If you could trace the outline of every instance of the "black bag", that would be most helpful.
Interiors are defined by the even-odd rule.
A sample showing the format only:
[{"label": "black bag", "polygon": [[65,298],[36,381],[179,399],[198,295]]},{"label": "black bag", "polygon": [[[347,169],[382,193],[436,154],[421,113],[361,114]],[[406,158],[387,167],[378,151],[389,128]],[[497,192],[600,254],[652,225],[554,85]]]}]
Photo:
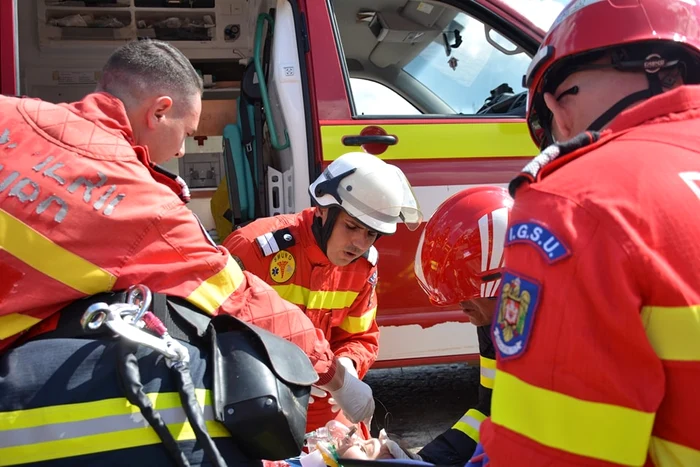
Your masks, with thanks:
[{"label": "black bag", "polygon": [[[318,380],[318,376],[308,358],[298,346],[274,334],[229,315],[222,315],[211,318],[183,299],[154,293],[151,310],[164,323],[172,337],[199,347],[211,349],[210,363],[213,367],[213,389],[215,418],[227,428],[238,448],[250,459],[281,460],[298,456],[303,449],[308,402],[312,384]],[[79,337],[96,338],[95,334],[83,332],[79,321],[84,311],[93,303],[104,302],[109,304],[123,302],[126,298],[125,292],[107,292],[78,300],[63,309],[56,330],[39,336],[35,339]]]},{"label": "black bag", "polygon": [[215,419],[225,425],[235,439],[242,441],[239,448],[251,458],[271,460],[283,460],[299,455],[303,448],[306,425],[306,415],[311,385],[317,381],[318,377],[308,358],[298,346],[267,331],[229,316],[219,316],[212,319],[210,328],[214,369],[214,386],[213,390]]}]

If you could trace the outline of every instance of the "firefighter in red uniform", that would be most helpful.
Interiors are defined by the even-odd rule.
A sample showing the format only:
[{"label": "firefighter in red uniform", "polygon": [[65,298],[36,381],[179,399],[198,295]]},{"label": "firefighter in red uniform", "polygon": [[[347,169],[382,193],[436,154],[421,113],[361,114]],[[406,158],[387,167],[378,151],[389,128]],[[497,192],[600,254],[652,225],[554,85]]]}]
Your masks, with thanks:
[{"label": "firefighter in red uniform", "polygon": [[[185,138],[195,133],[201,112],[202,83],[191,64],[177,49],[161,41],[134,41],[114,51],[104,68],[98,90],[77,103],[56,105],[36,99],[0,97],[0,342],[0,353],[56,327],[58,311],[75,300],[105,291],[118,291],[140,283],[159,293],[180,297],[209,315],[230,314],[290,340],[306,352],[319,376],[317,384],[330,392],[348,417],[359,420],[371,416],[374,406],[370,388],[338,364],[324,336],[297,307],[281,299],[265,282],[241,269],[224,248],[215,246],[184,202],[189,198],[184,183],[155,164],[183,155]],[[3,368],[0,380],[4,385],[3,403],[12,405],[0,409],[0,459],[5,463],[14,464],[30,458],[47,460],[145,445],[142,437],[114,438],[115,443],[63,439],[66,429],[54,440],[41,424],[73,421],[71,413],[50,407],[50,401],[77,402],[71,397],[82,397],[79,391],[69,391],[60,379],[44,390],[43,407],[33,405],[36,401],[23,399],[22,381],[13,379],[17,373]],[[46,359],[24,362],[23,369],[58,364],[49,353]],[[82,416],[108,417],[107,407],[103,413],[85,411]],[[32,412],[31,421],[21,414]]]},{"label": "firefighter in red uniform", "polygon": [[[493,186],[485,186],[465,189],[450,197],[440,205],[427,223],[420,239],[415,259],[415,274],[419,283],[428,296],[431,303],[437,306],[460,306],[476,327],[479,345],[481,376],[477,404],[471,408],[448,430],[423,447],[413,458],[439,465],[464,465],[471,457],[479,440],[479,428],[482,421],[489,416],[496,364],[494,347],[490,335],[490,324],[494,314],[497,294],[501,280],[504,241],[512,199],[505,188]],[[395,458],[405,457],[404,451],[392,440],[386,442],[388,448]]]},{"label": "firefighter in red uniform", "polygon": [[[348,153],[333,161],[308,189],[316,206],[291,215],[283,215],[257,220],[233,232],[222,244],[240,260],[244,268],[262,278],[284,298],[301,307],[316,326],[323,331],[340,363],[352,374],[362,379],[377,357],[379,332],[375,319],[377,308],[376,294],[378,253],[373,244],[380,235],[392,235],[398,222],[404,222],[411,231],[420,225],[422,218],[410,185],[401,169],[367,153]],[[313,403],[309,405],[307,431],[311,431],[334,419],[349,423],[322,391],[314,391]]]},{"label": "firefighter in red uniform", "polygon": [[505,269],[492,332],[497,351],[497,373],[490,418],[481,425],[481,439],[491,466],[641,465],[650,466],[700,465],[700,409],[695,392],[700,380],[700,217],[695,214],[700,203],[700,45],[700,7],[694,0],[598,0],[571,2],[556,19],[533,60],[524,81],[529,89],[528,122],[533,140],[545,149],[511,183],[514,205],[506,238]]}]

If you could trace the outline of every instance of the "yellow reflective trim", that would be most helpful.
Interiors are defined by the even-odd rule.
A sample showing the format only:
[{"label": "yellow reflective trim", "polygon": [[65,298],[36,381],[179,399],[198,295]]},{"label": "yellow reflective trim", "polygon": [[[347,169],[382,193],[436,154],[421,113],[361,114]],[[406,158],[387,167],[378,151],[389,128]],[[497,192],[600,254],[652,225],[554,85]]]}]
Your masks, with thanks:
[{"label": "yellow reflective trim", "polygon": [[4,339],[19,333],[31,327],[42,320],[30,316],[18,313],[12,313],[12,314],[0,316],[0,340]]},{"label": "yellow reflective trim", "polygon": [[487,418],[483,413],[475,409],[469,409],[459,421],[452,426],[452,428],[463,433],[478,443],[480,439],[479,434],[479,429],[481,422]]},{"label": "yellow reflective trim", "polygon": [[700,451],[653,436],[652,435],[650,446],[650,454],[655,466],[660,467],[673,467],[700,466]]},{"label": "yellow reflective trim", "polygon": [[[104,433],[75,438],[48,441],[29,445],[0,448],[0,466],[21,464],[83,455],[149,445],[158,444],[162,442],[150,424],[139,428],[124,430],[114,433]],[[179,441],[196,439],[195,435],[189,422],[167,425],[174,438]],[[229,437],[230,433],[220,423],[213,421],[206,421],[206,427],[210,437]]]},{"label": "yellow reflective trim", "polygon": [[188,301],[196,305],[202,310],[211,314],[215,313],[218,309],[242,283],[244,279],[243,273],[237,262],[229,255],[227,263],[223,269],[200,284],[187,298]]},{"label": "yellow reflective trim", "polygon": [[[131,404],[124,398],[113,398],[103,400],[45,407],[6,412],[0,412],[0,432],[63,423],[83,421],[118,415],[126,415],[140,412],[139,408]],[[156,410],[164,410],[182,406],[179,393],[149,393],[147,395]],[[195,394],[198,402],[201,406],[212,405],[212,395],[210,390],[200,389],[195,389]]]},{"label": "yellow reflective trim", "polygon": [[[526,124],[521,121],[502,123],[451,123],[419,124],[406,120],[405,124],[381,125],[387,133],[398,137],[398,143],[394,146],[388,146],[386,151],[378,157],[385,160],[408,159],[445,159],[468,158],[533,157],[539,152],[530,137]],[[342,144],[342,138],[347,135],[360,134],[361,130],[369,124],[343,125],[328,125],[321,121],[321,133],[324,161],[333,161],[350,149]]]},{"label": "yellow reflective trim", "polygon": [[298,305],[302,305],[309,309],[342,309],[351,306],[357,297],[359,293],[351,291],[312,291],[302,286],[294,284],[286,284],[284,285],[272,285],[272,288],[284,299]]},{"label": "yellow reflective trim", "polygon": [[486,368],[492,369],[496,370],[496,361],[495,359],[491,359],[480,355],[480,366]]},{"label": "yellow reflective trim", "polygon": [[45,275],[86,295],[92,295],[97,293],[111,290],[116,281],[116,277],[109,272],[86,260],[62,247],[0,208],[0,249],[4,249],[11,255]]},{"label": "yellow reflective trim", "polygon": [[663,360],[688,361],[700,361],[700,305],[684,307],[643,307],[641,315],[649,340],[657,355]]},{"label": "yellow reflective trim", "polygon": [[543,445],[579,455],[621,464],[640,466],[645,463],[655,414],[614,405],[582,400],[553,391],[531,385],[499,369],[497,375],[497,384],[493,392],[491,418],[493,422]]},{"label": "yellow reflective trim", "polygon": [[348,333],[353,334],[362,333],[369,330],[375,318],[377,309],[376,307],[357,317],[351,316],[347,316],[340,325],[339,327]]},{"label": "yellow reflective trim", "polygon": [[494,378],[490,378],[483,374],[480,374],[480,385],[484,387],[489,389],[493,389],[495,384],[495,380]]}]

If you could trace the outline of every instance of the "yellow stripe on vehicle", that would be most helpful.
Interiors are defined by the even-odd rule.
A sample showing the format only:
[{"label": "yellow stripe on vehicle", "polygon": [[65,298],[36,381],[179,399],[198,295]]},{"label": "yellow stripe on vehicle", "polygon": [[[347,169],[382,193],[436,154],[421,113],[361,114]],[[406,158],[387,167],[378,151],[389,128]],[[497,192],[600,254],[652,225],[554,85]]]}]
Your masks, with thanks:
[{"label": "yellow stripe on vehicle", "polygon": [[187,297],[187,300],[197,306],[202,310],[211,314],[215,313],[218,309],[242,283],[244,279],[244,275],[238,263],[229,256],[226,266],[220,271],[203,282]]},{"label": "yellow stripe on vehicle", "polygon": [[313,291],[300,285],[292,284],[287,284],[283,285],[273,285],[272,288],[283,298],[288,301],[297,305],[302,305],[309,309],[342,309],[351,306],[357,297],[359,293],[350,291]]},{"label": "yellow stripe on vehicle", "polygon": [[493,422],[543,445],[578,455],[626,465],[642,466],[645,462],[655,414],[614,405],[583,400],[532,385],[499,369],[497,375],[497,383],[492,396],[491,418]]},{"label": "yellow stripe on vehicle", "polygon": [[700,451],[675,443],[663,439],[652,435],[649,451],[655,466],[664,467],[673,467],[700,466]]},{"label": "yellow stripe on vehicle", "polygon": [[453,425],[452,429],[458,430],[466,435],[476,442],[478,443],[480,439],[479,434],[480,425],[487,417],[479,411],[475,409],[469,409],[460,419],[460,420]]},{"label": "yellow stripe on vehicle", "polygon": [[495,380],[496,368],[496,360],[481,356],[480,357],[480,382],[481,386],[489,389],[493,389]]},{"label": "yellow stripe on vehicle", "polygon": [[0,316],[0,340],[10,337],[32,327],[34,325],[40,322],[41,320],[30,316],[18,313],[12,313],[12,314]]},{"label": "yellow stripe on vehicle", "polygon": [[55,243],[51,240],[2,209],[0,209],[0,249],[4,249],[10,254],[43,274],[65,285],[86,295],[92,295],[97,293],[111,290],[117,279],[114,275]]},{"label": "yellow stripe on vehicle", "polygon": [[347,315],[339,327],[348,333],[353,334],[362,333],[369,330],[375,318],[377,309],[376,307],[357,317]]},{"label": "yellow stripe on vehicle", "polygon": [[[533,157],[539,152],[530,137],[526,124],[521,122],[493,123],[460,123],[412,124],[408,120],[406,124],[380,125],[388,134],[397,136],[398,140],[396,145],[388,146],[386,151],[377,157],[386,160],[409,159],[497,158],[508,157]],[[353,150],[353,147],[343,145],[342,137],[352,135],[359,135],[363,128],[373,124],[341,125],[325,125],[322,121],[321,132],[324,161],[333,161],[343,154]]]},{"label": "yellow stripe on vehicle", "polygon": [[643,307],[641,315],[649,340],[657,355],[663,360],[688,361],[700,361],[700,305],[684,307]]}]

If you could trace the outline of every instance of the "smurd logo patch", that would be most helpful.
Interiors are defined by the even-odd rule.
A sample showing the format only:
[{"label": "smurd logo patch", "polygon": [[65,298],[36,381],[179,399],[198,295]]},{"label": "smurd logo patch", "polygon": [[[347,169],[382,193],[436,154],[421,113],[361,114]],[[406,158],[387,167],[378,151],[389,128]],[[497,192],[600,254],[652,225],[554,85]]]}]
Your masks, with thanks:
[{"label": "smurd logo patch", "polygon": [[544,256],[546,261],[551,264],[570,255],[570,251],[558,237],[548,229],[542,225],[536,222],[521,222],[513,225],[509,228],[506,241],[506,245],[510,245],[516,243],[527,243],[533,246]]},{"label": "smurd logo patch", "polygon": [[273,258],[270,264],[270,270],[269,270],[272,280],[278,283],[283,283],[289,280],[293,275],[295,271],[295,260],[293,255],[286,251],[279,251]]},{"label": "smurd logo patch", "polygon": [[521,356],[526,348],[532,328],[534,316],[538,302],[540,290],[540,285],[506,271],[503,278],[503,287],[497,305],[497,310],[492,331],[499,355],[504,360]]}]

